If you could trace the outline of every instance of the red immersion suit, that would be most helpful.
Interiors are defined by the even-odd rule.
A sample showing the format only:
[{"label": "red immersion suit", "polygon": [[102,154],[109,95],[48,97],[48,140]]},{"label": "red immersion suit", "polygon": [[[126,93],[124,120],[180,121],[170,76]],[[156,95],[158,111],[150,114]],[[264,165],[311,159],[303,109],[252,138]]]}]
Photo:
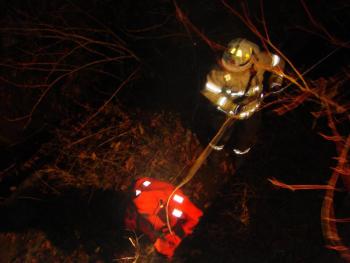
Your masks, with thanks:
[{"label": "red immersion suit", "polygon": [[[142,178],[137,180],[133,188],[132,203],[127,209],[125,220],[126,227],[131,230],[136,231],[141,231],[149,237],[154,244],[155,249],[160,253],[168,257],[172,257],[176,249],[184,237],[192,233],[193,230],[202,215],[202,211],[198,208],[179,190],[173,193],[175,187],[168,183],[149,178]],[[171,196],[168,207],[168,216],[172,232],[170,233],[167,226],[166,211],[169,196]]]}]

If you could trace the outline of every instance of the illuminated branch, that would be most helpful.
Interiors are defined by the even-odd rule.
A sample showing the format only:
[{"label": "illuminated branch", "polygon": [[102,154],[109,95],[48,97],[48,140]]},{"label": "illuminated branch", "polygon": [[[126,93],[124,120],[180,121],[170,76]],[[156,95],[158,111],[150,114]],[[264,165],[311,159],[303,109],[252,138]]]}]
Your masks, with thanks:
[{"label": "illuminated branch", "polygon": [[349,247],[345,246],[342,241],[341,237],[339,235],[336,224],[339,220],[334,218],[334,189],[338,180],[339,176],[338,170],[339,171],[347,170],[346,169],[348,153],[350,145],[350,136],[348,136],[346,142],[341,151],[337,166],[328,182],[329,189],[326,191],[323,203],[321,212],[322,228],[323,234],[329,248],[338,251],[345,260],[350,261],[350,251]]},{"label": "illuminated branch", "polygon": [[188,18],[179,7],[176,1],[174,0],[174,3],[176,15],[178,19],[185,27],[188,32],[191,30],[195,32],[211,49],[215,51],[219,50],[223,50],[226,48],[225,47],[211,40],[196,27]]},{"label": "illuminated branch", "polygon": [[123,81],[115,91],[105,103],[99,108],[97,112],[96,112],[87,119],[80,127],[77,131],[78,132],[82,129],[94,118],[106,107],[106,105],[110,103],[111,101],[124,86],[132,80],[134,79],[136,74],[139,70],[139,68],[138,68],[133,72],[131,73],[127,79]]},{"label": "illuminated branch", "polygon": [[[28,22],[24,27],[1,27],[0,32],[1,33],[16,37],[24,37],[29,40],[21,45],[22,49],[17,48],[22,54],[16,57],[4,58],[0,66],[4,71],[13,72],[13,74],[0,74],[0,80],[9,85],[8,90],[11,91],[11,86],[23,89],[34,89],[40,92],[32,93],[31,96],[38,96],[35,102],[33,103],[29,112],[21,116],[6,118],[10,121],[15,121],[26,120],[25,126],[29,124],[35,111],[54,86],[61,86],[66,79],[71,78],[80,72],[87,71],[91,71],[108,76],[121,83],[120,85],[125,86],[122,77],[98,68],[108,63],[119,63],[126,60],[132,60],[139,61],[134,53],[126,47],[124,42],[110,30],[105,27],[103,29],[99,28],[65,27],[57,25],[45,23],[40,23],[32,24]],[[102,35],[109,36],[113,41],[105,41],[99,37]],[[116,90],[107,101],[110,101],[117,94]],[[91,20],[93,17],[85,13]],[[22,83],[17,79],[25,79]],[[29,44],[30,48],[25,47]]]},{"label": "illuminated branch", "polygon": [[302,190],[339,190],[332,186],[328,185],[309,185],[311,184],[305,185],[292,185],[286,184],[274,178],[270,179],[268,179],[269,182],[278,187],[291,190],[291,191]]}]

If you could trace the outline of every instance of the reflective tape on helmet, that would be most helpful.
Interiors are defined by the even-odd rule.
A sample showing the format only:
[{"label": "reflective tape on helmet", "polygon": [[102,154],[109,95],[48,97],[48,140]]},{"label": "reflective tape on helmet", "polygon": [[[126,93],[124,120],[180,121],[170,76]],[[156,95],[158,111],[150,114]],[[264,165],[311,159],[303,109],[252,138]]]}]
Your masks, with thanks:
[{"label": "reflective tape on helmet", "polygon": [[145,181],[141,184],[143,184],[143,186],[147,187],[152,183],[149,181]]},{"label": "reflective tape on helmet", "polygon": [[182,196],[175,194],[173,198],[173,200],[181,204],[182,202],[183,204],[184,198]]},{"label": "reflective tape on helmet", "polygon": [[213,83],[208,81],[206,84],[206,89],[216,94],[221,93],[222,89],[218,86],[214,84]]},{"label": "reflective tape on helmet", "polygon": [[240,49],[239,48],[236,52],[236,56],[241,58],[242,56],[242,50]]},{"label": "reflective tape on helmet", "polygon": [[232,50],[231,48],[229,52],[232,54],[234,54],[236,50],[236,48],[232,48]]},{"label": "reflective tape on helmet", "polygon": [[172,215],[178,218],[180,218],[182,216],[183,212],[182,211],[175,208],[174,210],[173,208]]},{"label": "reflective tape on helmet", "polygon": [[135,192],[136,197],[137,196],[141,194],[141,191],[137,189]]}]

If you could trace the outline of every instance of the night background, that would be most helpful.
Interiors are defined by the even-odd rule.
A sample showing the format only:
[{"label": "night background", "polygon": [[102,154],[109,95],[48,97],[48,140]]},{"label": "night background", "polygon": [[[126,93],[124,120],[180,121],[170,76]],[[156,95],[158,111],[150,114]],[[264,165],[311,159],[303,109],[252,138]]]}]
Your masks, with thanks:
[{"label": "night background", "polygon": [[205,214],[192,235],[183,240],[174,257],[174,262],[350,262],[349,236],[350,232],[350,170],[348,162],[349,134],[349,48],[350,4],[347,0],[325,1],[222,1],[218,0],[186,1],[153,0],[149,1],[105,0],[67,1],[1,0],[0,5],[1,18],[0,35],[0,145],[1,149],[0,192],[0,262],[167,262],[153,251],[152,244],[146,237],[126,230],[123,225],[124,207],[132,181],[145,175],[178,185],[213,135],[198,125],[200,93],[209,70],[220,58],[227,42],[238,37],[246,38],[271,51],[279,50],[288,60],[283,93],[268,95],[261,110],[262,119],[257,142],[238,170],[231,152],[214,152],[191,181],[182,189]]}]

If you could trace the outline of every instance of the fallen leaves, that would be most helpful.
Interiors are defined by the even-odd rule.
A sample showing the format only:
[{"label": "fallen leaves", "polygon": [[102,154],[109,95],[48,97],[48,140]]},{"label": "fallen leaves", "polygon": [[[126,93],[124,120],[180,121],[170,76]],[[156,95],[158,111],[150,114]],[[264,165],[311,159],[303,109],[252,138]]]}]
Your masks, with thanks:
[{"label": "fallen leaves", "polygon": [[50,177],[61,181],[63,185],[69,185],[74,186],[79,184],[79,187],[92,186],[96,188],[120,190],[125,190],[130,183],[131,177],[135,179],[141,176],[149,176],[165,180],[170,180],[178,176],[184,167],[195,159],[201,148],[198,141],[191,131],[184,128],[178,115],[170,113],[149,113],[137,110],[126,111],[115,105],[110,105],[111,109],[107,109],[101,113],[101,117],[93,120],[85,130],[84,137],[78,138],[68,132],[59,130],[57,146],[64,145],[69,145],[55,161],[55,176]]},{"label": "fallen leaves", "polygon": [[127,172],[132,172],[134,170],[135,166],[135,160],[133,156],[130,156],[126,161],[124,167]]}]

